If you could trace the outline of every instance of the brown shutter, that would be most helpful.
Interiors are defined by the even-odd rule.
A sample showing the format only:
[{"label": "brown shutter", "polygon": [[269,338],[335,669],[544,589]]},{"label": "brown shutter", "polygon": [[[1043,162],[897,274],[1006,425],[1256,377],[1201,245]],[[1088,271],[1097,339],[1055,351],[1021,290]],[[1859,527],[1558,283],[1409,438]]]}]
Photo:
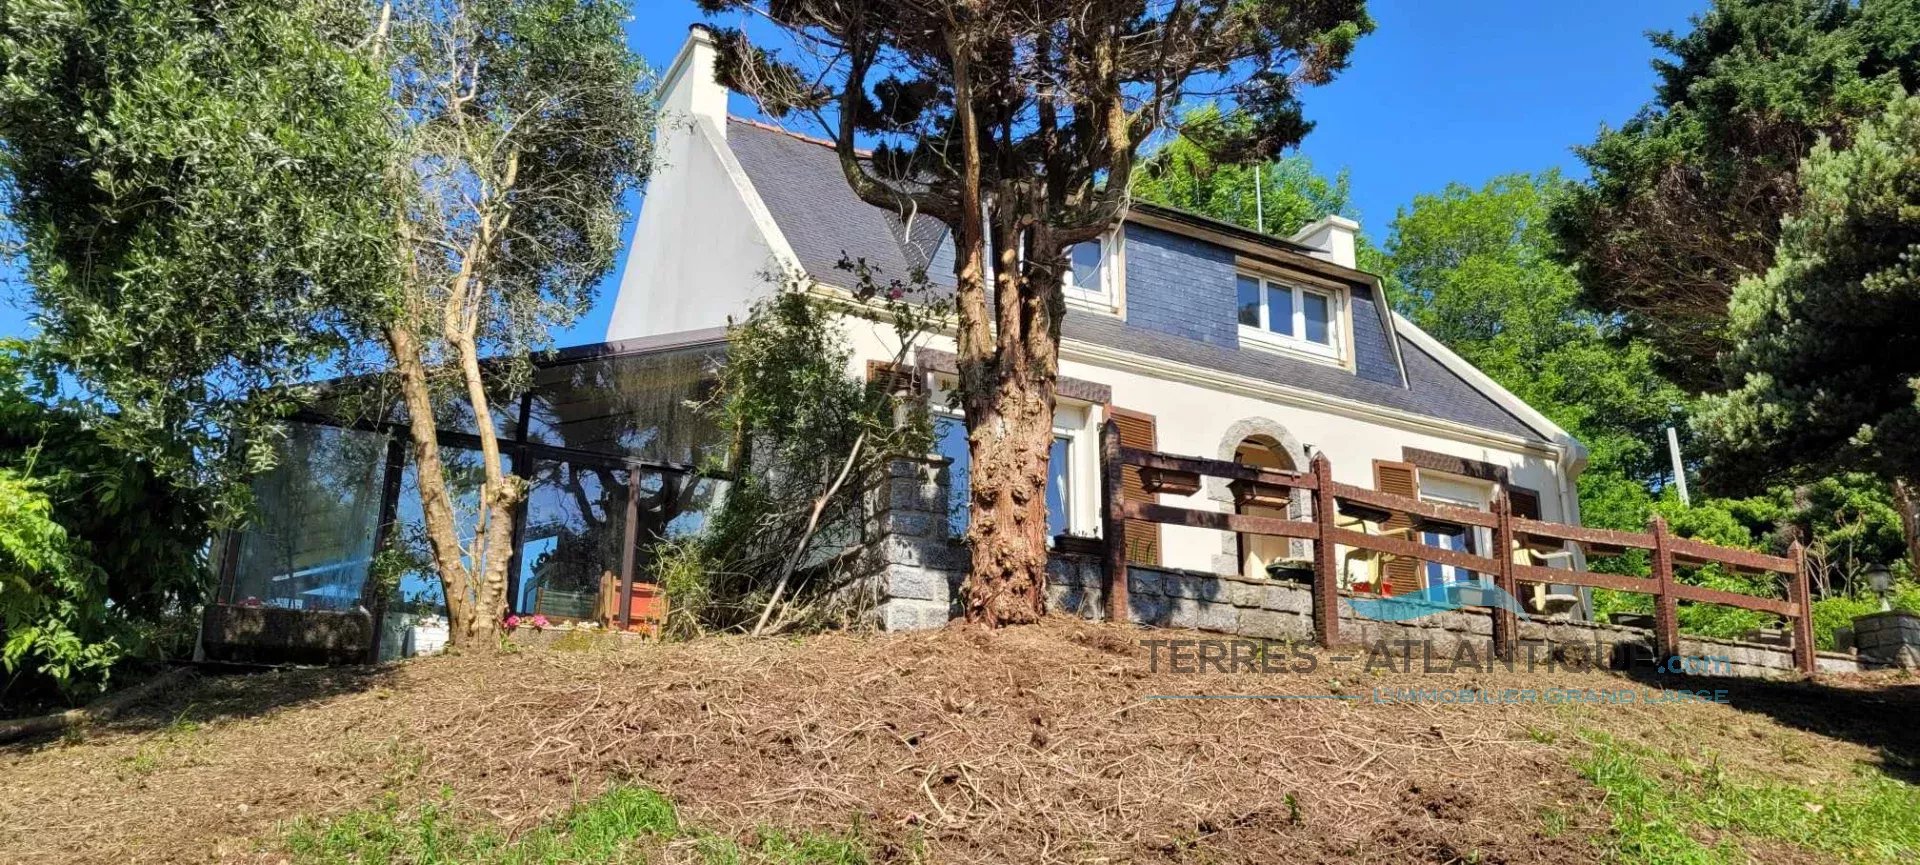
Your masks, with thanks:
[{"label": "brown shutter", "polygon": [[[1153,416],[1118,408],[1111,408],[1110,412],[1118,430],[1121,446],[1150,451],[1157,448],[1156,424]],[[1139,521],[1127,521],[1124,532],[1128,562],[1156,566],[1160,563],[1160,528],[1158,524]],[[1156,501],[1156,496],[1146,490],[1136,467],[1128,466],[1122,468],[1122,496],[1124,501],[1150,503]]]},{"label": "brown shutter", "polygon": [[[1414,499],[1418,498],[1418,468],[1410,463],[1376,460],[1374,464],[1375,488],[1380,492]],[[1386,580],[1395,595],[1407,594],[1419,591],[1423,586],[1421,562],[1403,557],[1389,559],[1385,564]],[[1393,517],[1383,525],[1382,529],[1398,529],[1412,526],[1411,520],[1404,514],[1396,513]]]},{"label": "brown shutter", "polygon": [[1507,490],[1512,511],[1514,515],[1523,518],[1537,520],[1541,519],[1541,500],[1539,491],[1517,486],[1508,485]]}]

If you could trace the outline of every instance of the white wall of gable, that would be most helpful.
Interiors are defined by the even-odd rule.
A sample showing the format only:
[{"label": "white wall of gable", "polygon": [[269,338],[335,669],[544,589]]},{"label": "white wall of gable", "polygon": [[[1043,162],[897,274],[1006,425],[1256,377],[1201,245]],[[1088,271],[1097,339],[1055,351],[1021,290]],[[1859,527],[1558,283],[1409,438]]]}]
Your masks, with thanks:
[{"label": "white wall of gable", "polygon": [[725,148],[724,133],[709,118],[662,119],[660,162],[648,184],[606,334],[608,341],[724,326],[730,317],[742,319],[754,300],[775,290],[765,274],[782,271],[784,245],[767,229],[772,225],[751,196],[751,185]]}]

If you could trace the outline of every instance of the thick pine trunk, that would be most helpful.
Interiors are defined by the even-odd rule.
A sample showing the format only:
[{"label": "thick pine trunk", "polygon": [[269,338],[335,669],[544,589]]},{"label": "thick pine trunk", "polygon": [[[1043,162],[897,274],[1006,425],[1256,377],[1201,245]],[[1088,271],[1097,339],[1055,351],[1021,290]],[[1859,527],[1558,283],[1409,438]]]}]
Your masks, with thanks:
[{"label": "thick pine trunk", "polygon": [[973,559],[966,594],[966,620],[994,627],[1035,622],[1045,615],[1045,580],[1048,554],[1046,484],[1052,437],[1052,387],[1020,377],[1007,377],[987,392],[969,400],[970,522],[967,536]]},{"label": "thick pine trunk", "polygon": [[[962,399],[967,415],[970,461],[970,519],[968,538],[972,559],[966,594],[966,620],[991,627],[1036,622],[1046,613],[1047,523],[1046,485],[1052,441],[1061,303],[1056,272],[1049,268],[1035,268],[1022,260],[1022,239],[1009,220],[995,220],[990,243],[995,257],[992,335],[962,328]],[[958,274],[962,286],[984,284],[976,259],[962,259]],[[1036,260],[1062,259],[1058,250],[1035,252]]]}]

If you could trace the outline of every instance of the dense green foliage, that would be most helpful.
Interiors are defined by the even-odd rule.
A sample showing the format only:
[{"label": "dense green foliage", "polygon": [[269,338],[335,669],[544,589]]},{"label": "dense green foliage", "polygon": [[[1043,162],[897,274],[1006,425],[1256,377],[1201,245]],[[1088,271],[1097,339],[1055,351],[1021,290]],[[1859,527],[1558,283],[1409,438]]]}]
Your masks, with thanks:
[{"label": "dense green foliage", "polygon": [[1802,209],[1786,221],[1774,265],[1763,275],[1742,281],[1730,306],[1733,349],[1723,360],[1737,388],[1707,400],[1697,421],[1713,448],[1709,469],[1719,483],[1748,486],[1851,467],[1909,483],[1920,478],[1920,342],[1920,196],[1920,99],[1906,99],[1859,127],[1849,148],[1818,144],[1802,170]]},{"label": "dense green foliage", "polygon": [[1615,528],[1644,528],[1649,488],[1667,476],[1662,428],[1676,422],[1685,397],[1658,374],[1645,345],[1627,338],[1613,317],[1593,313],[1580,304],[1580,288],[1571,271],[1554,257],[1557,247],[1546,220],[1560,182],[1558,176],[1517,174],[1496,178],[1478,190],[1455,184],[1437,194],[1419,196],[1396,216],[1384,249],[1396,289],[1395,307],[1423,329],[1577,437],[1591,452],[1589,465],[1579,481],[1584,515],[1589,524]]},{"label": "dense green foliage", "polygon": [[388,62],[394,156],[384,162],[398,201],[388,218],[397,257],[397,293],[378,329],[410,415],[419,419],[448,404],[473,421],[480,453],[480,518],[464,528],[450,503],[458,469],[441,460],[437,435],[422,423],[409,430],[425,533],[446,604],[453,647],[498,647],[497,632],[506,613],[515,513],[527,486],[506,464],[494,420],[511,412],[488,393],[527,380],[530,350],[550,348],[552,331],[577,321],[618,254],[625,197],[636,191],[651,169],[653,111],[650,70],[626,45],[627,5],[619,0],[416,0],[384,6],[367,52]]},{"label": "dense green foliage", "polygon": [[1822,135],[1843,137],[1858,120],[1877,114],[1889,99],[1920,86],[1920,9],[1904,0],[1717,0],[1686,35],[1656,34],[1654,44],[1670,56],[1654,63],[1659,77],[1653,100],[1620,129],[1603,129],[1595,143],[1578,150],[1593,175],[1556,212],[1557,228],[1591,301],[1603,310],[1623,313],[1632,333],[1647,338],[1665,362],[1665,371],[1691,390],[1718,387],[1712,360],[1729,345],[1725,328],[1727,302],[1737,281],[1768,268],[1782,217],[1793,211],[1798,197],[1795,179],[1800,161]]},{"label": "dense green foliage", "polygon": [[208,512],[203,501],[169,482],[147,461],[119,449],[85,422],[89,415],[48,401],[50,388],[29,374],[19,342],[0,344],[0,515],[0,660],[9,676],[0,699],[54,688],[74,696],[104,681],[118,661],[130,655],[177,654],[191,631],[178,626],[204,592]]},{"label": "dense green foliage", "polygon": [[[670,628],[676,635],[752,627],[776,590],[793,573],[779,627],[858,618],[864,598],[836,596],[855,577],[844,554],[866,541],[865,497],[883,481],[894,458],[922,456],[931,450],[931,427],[924,400],[898,400],[893,381],[883,376],[867,382],[850,376],[853,354],[839,311],[795,286],[785,286],[730,329],[728,356],[717,390],[704,409],[732,443],[725,465],[734,478],[726,495],[699,535],[663,544],[662,579],[671,600]],[[929,316],[940,316],[947,307],[928,296],[925,282],[879,285],[874,272],[849,264],[863,298],[882,301],[890,311],[888,324],[902,345],[913,346]]]},{"label": "dense green foliage", "polygon": [[[1570,432],[1591,450],[1590,464],[1579,480],[1583,523],[1638,532],[1657,514],[1680,536],[1783,555],[1794,538],[1806,545],[1817,589],[1838,604],[1859,604],[1856,577],[1871,563],[1888,564],[1905,559],[1901,524],[1887,486],[1867,473],[1805,477],[1798,486],[1772,486],[1747,499],[1696,498],[1692,506],[1683,505],[1666,485],[1671,471],[1664,443],[1664,427],[1683,422],[1693,401],[1662,375],[1647,344],[1621,328],[1616,317],[1585,308],[1576,275],[1559,260],[1547,217],[1562,185],[1555,176],[1510,175],[1477,190],[1455,185],[1437,195],[1421,195],[1395,219],[1386,249],[1403,314]],[[1770,622],[1760,614],[1710,605],[1685,605],[1680,613],[1685,630],[1710,636],[1739,637]],[[1772,580],[1709,568],[1681,575],[1697,585],[1776,597],[1784,590]],[[1599,612],[1651,610],[1649,596],[1598,592]],[[1644,575],[1650,572],[1644,555],[1593,562],[1596,569]]]},{"label": "dense green foliage", "polygon": [[[1133,192],[1137,199],[1202,214],[1276,236],[1288,236],[1314,220],[1330,215],[1357,217],[1350,204],[1349,175],[1344,168],[1330,179],[1314,171],[1310,158],[1292,153],[1272,161],[1250,165],[1221,162],[1186,135],[1178,135],[1153,153],[1135,174]],[[1220,114],[1216,107],[1209,106],[1194,111],[1189,123],[1206,123]]]},{"label": "dense green foliage", "polygon": [[46,353],[78,384],[103,435],[190,485],[229,480],[260,464],[270,437],[250,435],[280,416],[298,395],[283,387],[339,365],[352,328],[375,312],[393,260],[383,177],[391,144],[383,122],[389,105],[383,75],[349,45],[367,34],[357,7],[316,0],[168,0],[9,2],[0,5],[0,164],[9,218],[24,239],[24,267]]}]

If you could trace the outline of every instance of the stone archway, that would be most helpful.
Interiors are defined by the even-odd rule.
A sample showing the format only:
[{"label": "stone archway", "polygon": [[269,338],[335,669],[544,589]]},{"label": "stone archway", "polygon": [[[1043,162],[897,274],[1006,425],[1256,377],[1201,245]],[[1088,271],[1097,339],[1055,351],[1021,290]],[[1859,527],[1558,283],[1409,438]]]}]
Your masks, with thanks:
[{"label": "stone archway", "polygon": [[[1303,445],[1284,425],[1264,417],[1250,417],[1233,423],[1222,433],[1216,453],[1217,459],[1234,462],[1243,445],[1250,443],[1263,444],[1280,454],[1294,471],[1307,471],[1309,464]],[[1221,574],[1240,574],[1242,567],[1239,537],[1229,533],[1221,533],[1221,550],[1213,559],[1213,572]],[[1203,490],[1208,499],[1219,504],[1222,510],[1232,512],[1234,503],[1225,479],[1210,477],[1204,480]],[[1295,490],[1289,512],[1295,519],[1308,511],[1310,504],[1305,491]],[[1290,558],[1305,558],[1309,555],[1307,541],[1295,539],[1289,543]]]}]

